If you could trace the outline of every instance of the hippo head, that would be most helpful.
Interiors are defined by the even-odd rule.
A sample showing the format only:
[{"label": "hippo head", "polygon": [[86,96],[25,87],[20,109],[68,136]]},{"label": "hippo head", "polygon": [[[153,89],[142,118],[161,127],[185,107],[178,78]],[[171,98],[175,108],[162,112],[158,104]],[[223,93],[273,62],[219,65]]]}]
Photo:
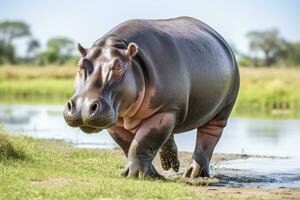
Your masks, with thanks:
[{"label": "hippo head", "polygon": [[136,99],[138,95],[138,86],[133,71],[133,58],[138,52],[138,46],[134,43],[129,43],[121,48],[108,44],[97,44],[97,42],[89,49],[85,49],[78,43],[78,49],[81,55],[74,83],[74,94],[65,107],[64,112],[64,118],[68,125],[72,127],[78,127],[83,131],[87,133],[92,133],[99,132],[103,129],[113,126],[117,121],[120,114],[126,112]]}]

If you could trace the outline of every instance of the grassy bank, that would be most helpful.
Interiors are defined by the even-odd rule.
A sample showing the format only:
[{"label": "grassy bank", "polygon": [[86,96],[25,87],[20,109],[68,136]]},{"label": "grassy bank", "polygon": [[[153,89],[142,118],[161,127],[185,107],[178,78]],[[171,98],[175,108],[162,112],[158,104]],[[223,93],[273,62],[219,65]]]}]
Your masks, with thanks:
[{"label": "grassy bank", "polygon": [[[202,199],[195,193],[191,193],[187,186],[181,183],[145,180],[126,179],[120,176],[125,160],[123,156],[118,151],[88,150],[75,149],[61,142],[55,141],[40,140],[24,137],[10,137],[4,136],[10,144],[11,148],[16,148],[18,153],[22,152],[23,157],[15,156],[7,156],[3,149],[0,148],[0,180],[0,199],[99,199],[103,198],[130,199],[193,199],[197,198]],[[4,144],[0,139],[0,147]],[[0,136],[3,137],[3,132]]]},{"label": "grassy bank", "polygon": [[241,83],[240,90],[237,102],[235,106],[234,114],[239,115],[261,115],[259,116],[270,115],[280,117],[280,116],[287,117],[295,117],[299,118],[300,108],[300,68],[276,68],[272,69],[268,68],[240,68],[241,79]]},{"label": "grassy bank", "polygon": [[[234,111],[234,115],[241,116],[257,115],[264,116],[268,116],[299,117],[300,105],[300,68],[240,68],[241,78],[241,87],[237,103]],[[0,102],[30,102],[55,103],[63,103],[72,95],[73,89],[73,79],[76,71],[76,67],[66,66],[29,67],[27,66],[4,66],[0,68]]]},{"label": "grassy bank", "polygon": [[[7,136],[1,128],[0,133],[0,199],[79,199],[101,199],[105,200],[118,199],[175,199],[181,199],[185,200],[194,199],[280,199],[297,199],[300,194],[300,190],[287,188],[275,189],[245,188],[211,187],[187,184],[181,180],[142,180],[125,178],[120,175],[126,160],[120,150],[100,150],[78,149],[59,141],[43,140],[33,139],[28,137],[16,136]],[[191,154],[185,153],[180,154],[183,167],[187,167],[190,162]],[[213,162],[220,160],[235,159],[236,155],[213,155]]]},{"label": "grassy bank", "polygon": [[0,101],[4,102],[21,103],[33,102],[38,103],[54,103],[58,104],[66,101],[72,95],[73,91],[73,79],[76,71],[76,67],[64,66],[31,67],[27,66],[4,66],[0,68]]}]

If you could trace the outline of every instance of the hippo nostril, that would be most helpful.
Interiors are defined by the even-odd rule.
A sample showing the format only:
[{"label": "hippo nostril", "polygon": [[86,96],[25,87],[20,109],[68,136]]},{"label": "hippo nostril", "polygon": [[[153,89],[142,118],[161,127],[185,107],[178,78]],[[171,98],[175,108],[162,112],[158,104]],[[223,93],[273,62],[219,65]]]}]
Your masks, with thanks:
[{"label": "hippo nostril", "polygon": [[74,106],[72,101],[69,101],[67,104],[67,110],[69,113],[73,113],[73,111],[74,107],[73,109]]},{"label": "hippo nostril", "polygon": [[67,108],[70,113],[72,107],[70,102],[67,103]]},{"label": "hippo nostril", "polygon": [[97,111],[99,106],[98,103],[93,103],[90,108],[91,112],[94,113]]}]

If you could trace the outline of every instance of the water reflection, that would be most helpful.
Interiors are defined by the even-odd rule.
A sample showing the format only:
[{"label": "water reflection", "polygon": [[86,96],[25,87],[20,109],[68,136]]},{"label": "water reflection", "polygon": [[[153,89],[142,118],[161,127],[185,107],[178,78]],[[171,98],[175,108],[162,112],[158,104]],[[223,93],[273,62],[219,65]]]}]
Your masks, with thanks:
[{"label": "water reflection", "polygon": [[[216,152],[229,153],[242,153],[262,155],[300,157],[297,152],[300,152],[300,146],[298,142],[300,138],[299,129],[300,131],[300,120],[277,120],[237,118],[232,118],[229,122],[216,148]],[[8,131],[15,134],[23,134],[38,138],[61,139],[74,144],[79,147],[102,148],[108,148],[116,146],[114,142],[110,137],[106,130],[98,134],[86,135],[79,129],[75,129],[67,126],[63,119],[62,112],[63,106],[27,105],[0,105],[0,123],[4,124]],[[175,137],[179,151],[193,151],[195,144],[195,131],[191,131],[183,134],[179,134]]]}]

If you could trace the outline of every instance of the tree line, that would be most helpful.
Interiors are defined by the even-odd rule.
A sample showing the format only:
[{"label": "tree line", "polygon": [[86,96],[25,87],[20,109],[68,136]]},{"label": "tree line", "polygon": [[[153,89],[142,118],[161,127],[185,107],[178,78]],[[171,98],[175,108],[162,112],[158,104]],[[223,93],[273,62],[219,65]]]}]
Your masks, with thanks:
[{"label": "tree line", "polygon": [[[0,64],[34,64],[38,65],[51,64],[59,64],[61,65],[70,62],[75,62],[76,58],[74,54],[74,47],[75,45],[73,40],[66,37],[55,37],[51,38],[47,41],[46,50],[42,51],[41,47],[41,43],[35,38],[33,36],[30,30],[30,26],[22,21],[8,21],[0,21]],[[16,53],[16,42],[21,39],[26,40],[26,55],[22,56],[18,56]]]},{"label": "tree line", "polygon": [[[75,63],[78,58],[74,55],[74,41],[66,37],[54,37],[49,39],[46,46],[46,50],[42,51],[40,42],[32,36],[29,25],[22,21],[0,21],[0,65],[5,63],[14,64],[34,64],[38,65],[53,64],[58,64]],[[246,34],[249,44],[250,52],[247,54],[240,51],[231,44],[232,48],[237,56],[239,64],[242,66],[265,66],[269,67],[278,65],[283,66],[300,66],[300,42],[292,42],[288,41],[282,37],[277,29],[268,29],[270,30],[258,31],[252,31]],[[22,57],[16,54],[16,42],[20,39],[26,39],[27,43],[26,55]]]},{"label": "tree line", "polygon": [[261,66],[265,66],[269,67],[278,65],[279,66],[300,66],[300,42],[292,42],[288,41],[281,36],[278,29],[268,29],[270,30],[258,31],[252,31],[246,34],[249,41],[250,54],[241,53],[241,52],[233,48],[239,59],[239,64],[242,66],[254,66],[258,67]]}]

